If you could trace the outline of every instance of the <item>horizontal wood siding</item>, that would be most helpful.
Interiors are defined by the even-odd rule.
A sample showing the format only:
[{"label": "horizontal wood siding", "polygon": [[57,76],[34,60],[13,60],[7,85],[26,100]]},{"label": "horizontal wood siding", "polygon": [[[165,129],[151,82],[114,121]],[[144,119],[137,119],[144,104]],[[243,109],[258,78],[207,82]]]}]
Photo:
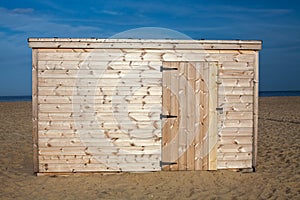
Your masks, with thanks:
[{"label": "horizontal wood siding", "polygon": [[162,87],[161,83],[162,77],[160,70],[161,62],[143,61],[137,58],[138,54],[131,54],[129,58],[140,62],[124,61],[122,57],[118,57],[119,50],[112,50],[101,53],[88,52],[80,49],[66,50],[41,49],[39,53],[38,86],[39,132],[39,172],[69,172],[92,171],[155,171],[160,170],[161,144],[161,124],[160,120]]},{"label": "horizontal wood siding", "polygon": [[[75,172],[98,171],[160,171],[162,127],[160,116],[162,109],[162,75],[160,69],[164,61],[216,63],[218,79],[214,83],[218,87],[217,107],[224,109],[218,111],[217,122],[218,141],[216,146],[217,154],[211,156],[215,159],[209,163],[196,163],[200,165],[216,165],[217,169],[230,168],[247,168],[252,166],[252,157],[257,154],[252,149],[257,147],[253,142],[253,130],[257,131],[257,110],[257,81],[258,52],[261,48],[261,41],[187,40],[139,40],[97,39],[29,38],[29,46],[33,48],[33,107],[34,135],[35,161],[35,172]],[[214,109],[210,107],[210,112],[215,113]],[[209,81],[203,79],[200,83]],[[200,84],[200,89],[204,86]]]},{"label": "horizontal wood siding", "polygon": [[[219,169],[230,168],[252,168],[253,144],[253,133],[254,119],[253,114],[254,104],[253,100],[254,94],[254,77],[255,71],[254,71],[256,55],[254,52],[248,52],[232,51],[231,49],[230,53],[234,54],[237,59],[242,53],[244,60],[235,59],[235,61],[228,62],[219,61],[219,67],[218,82],[219,86],[218,106],[224,110],[218,112],[218,133],[219,131],[217,164]],[[223,49],[222,53],[228,54],[228,52]]]}]

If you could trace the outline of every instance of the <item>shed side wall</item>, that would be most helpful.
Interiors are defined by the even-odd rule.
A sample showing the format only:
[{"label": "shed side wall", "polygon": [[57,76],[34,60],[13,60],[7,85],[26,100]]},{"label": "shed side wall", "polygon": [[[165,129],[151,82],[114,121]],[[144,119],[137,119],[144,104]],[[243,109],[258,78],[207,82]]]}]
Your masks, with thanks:
[{"label": "shed side wall", "polygon": [[141,60],[134,62],[130,60],[138,60],[137,54],[126,55],[129,61],[124,61],[122,50],[92,51],[87,51],[83,49],[60,50],[42,49],[39,55],[38,84],[39,120],[38,124],[39,130],[39,164],[40,172],[65,172],[88,171],[153,171],[160,170],[159,162],[161,158],[161,125],[160,121],[162,88],[161,81],[160,62],[149,62]]},{"label": "shed side wall", "polygon": [[[225,51],[220,51],[219,74],[219,90],[218,107],[223,108],[223,111],[219,111],[218,118],[219,141],[218,142],[218,169],[231,168],[252,168],[253,144],[253,134],[254,118],[253,114],[254,106],[254,82],[257,51],[237,51],[227,50]],[[223,55],[229,54],[233,54],[231,61],[222,61]],[[244,59],[238,59],[241,55]]]},{"label": "shed side wall", "polygon": [[159,162],[161,158],[161,125],[159,117],[162,102],[161,97],[161,75],[159,71],[162,61],[213,61],[218,63],[218,107],[223,107],[223,113],[218,113],[218,141],[217,168],[247,168],[252,166],[253,108],[253,103],[254,94],[253,89],[254,67],[256,51],[246,50],[185,50],[125,49],[100,49],[96,50],[86,49],[40,49],[38,64],[38,74],[39,132],[39,166],[40,172],[108,171],[151,171],[160,170]]}]

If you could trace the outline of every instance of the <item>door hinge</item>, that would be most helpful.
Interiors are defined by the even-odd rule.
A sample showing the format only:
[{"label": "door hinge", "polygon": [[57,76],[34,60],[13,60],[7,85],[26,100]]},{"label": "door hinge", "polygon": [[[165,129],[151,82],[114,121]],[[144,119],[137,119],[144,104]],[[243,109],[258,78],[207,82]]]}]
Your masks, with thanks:
[{"label": "door hinge", "polygon": [[164,115],[160,114],[160,119],[165,118],[177,118],[177,116],[173,115]]},{"label": "door hinge", "polygon": [[167,165],[174,165],[178,163],[176,162],[166,162],[160,161],[160,167]]},{"label": "door hinge", "polygon": [[166,68],[162,66],[160,68],[160,72],[161,72],[165,70],[169,71],[170,70],[178,70],[178,68]]}]

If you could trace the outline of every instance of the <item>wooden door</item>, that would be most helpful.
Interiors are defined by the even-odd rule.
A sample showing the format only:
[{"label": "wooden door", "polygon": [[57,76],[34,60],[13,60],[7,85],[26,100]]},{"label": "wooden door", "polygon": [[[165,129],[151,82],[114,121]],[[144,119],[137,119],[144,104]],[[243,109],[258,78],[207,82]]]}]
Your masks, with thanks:
[{"label": "wooden door", "polygon": [[162,67],[163,79],[163,108],[161,117],[163,122],[162,133],[162,157],[161,166],[163,170],[216,170],[216,151],[217,129],[216,111],[217,99],[217,85],[216,81],[217,75],[217,64],[205,62],[164,62]]}]

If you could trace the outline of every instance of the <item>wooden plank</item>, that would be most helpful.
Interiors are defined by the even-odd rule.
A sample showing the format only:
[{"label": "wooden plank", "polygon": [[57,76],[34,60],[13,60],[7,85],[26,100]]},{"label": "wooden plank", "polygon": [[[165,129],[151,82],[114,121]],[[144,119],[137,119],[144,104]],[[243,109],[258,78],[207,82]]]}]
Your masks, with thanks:
[{"label": "wooden plank", "polygon": [[102,103],[96,104],[89,103],[67,104],[49,104],[43,103],[45,104],[40,104],[39,107],[40,112],[45,113],[52,113],[65,112],[69,113],[80,112],[84,113],[107,112],[123,113],[134,112],[159,112],[161,108],[160,104],[159,103],[151,104],[123,104],[119,103],[111,104],[112,103],[106,104],[100,104]]},{"label": "wooden plank", "polygon": [[252,128],[253,126],[253,121],[252,119],[248,120],[250,119],[225,119],[222,124],[223,129],[225,127],[247,127]]},{"label": "wooden plank", "polygon": [[252,130],[253,132],[252,128],[246,127],[224,127],[220,130],[219,134],[221,137],[226,136],[252,136]]},{"label": "wooden plank", "polygon": [[223,108],[223,111],[238,112],[251,112],[253,109],[253,103],[226,103],[222,103],[218,105]]},{"label": "wooden plank", "polygon": [[116,44],[123,43],[131,43],[129,42],[136,43],[177,43],[188,44],[192,43],[207,44],[213,44],[211,43],[222,44],[260,44],[263,42],[259,40],[193,40],[163,39],[119,39],[89,38],[59,38],[53,37],[55,38],[29,38],[28,40],[29,44],[36,42],[45,42],[43,43],[52,42],[72,42],[77,43],[75,42],[84,43],[86,42],[91,43],[108,43],[113,44],[118,43]]},{"label": "wooden plank", "polygon": [[39,172],[38,150],[39,149],[38,142],[38,128],[39,130],[38,123],[38,76],[38,72],[37,74],[38,68],[37,62],[38,60],[38,51],[37,49],[33,49],[32,52],[32,120],[33,126],[32,130],[33,146],[33,170],[35,173]]},{"label": "wooden plank", "polygon": [[159,165],[156,163],[139,163],[141,164],[133,163],[126,163],[126,165],[122,163],[114,165],[111,167],[104,164],[71,164],[73,165],[68,164],[60,165],[49,163],[45,164],[40,164],[41,171],[39,172],[74,172],[72,173],[81,172],[100,172],[111,171],[120,172],[124,171],[129,172],[135,172],[158,171],[160,170]]},{"label": "wooden plank", "polygon": [[80,129],[72,130],[71,129],[67,130],[56,130],[53,129],[49,130],[39,130],[38,135],[39,133],[39,138],[50,138],[54,139],[59,138],[80,138],[84,140],[87,138],[87,139],[94,138],[127,138],[129,137],[133,139],[136,138],[142,139],[143,138],[154,138],[161,139],[161,130],[157,129],[153,130],[144,129],[136,131],[129,129],[118,130],[112,129],[107,129],[104,131],[97,129],[93,130],[83,129],[85,130]]},{"label": "wooden plank", "polygon": [[248,159],[246,160],[238,160],[234,161],[230,160],[228,161],[224,161],[220,160],[218,163],[218,169],[234,169],[251,168],[252,166],[252,161]]},{"label": "wooden plank", "polygon": [[[164,118],[162,122],[163,123],[162,138],[162,153],[163,151],[162,158],[162,163],[167,162],[165,163],[172,162],[172,161],[170,148],[172,139],[171,131],[170,126],[171,128],[171,122],[168,118]],[[171,75],[170,71],[163,71],[163,105],[162,114],[165,115],[171,115],[171,87],[170,89],[171,83]],[[163,165],[161,170],[166,170],[166,171],[170,170],[170,166],[168,165]],[[169,68],[167,67],[170,66],[166,63],[163,63],[163,67]]]},{"label": "wooden plank", "polygon": [[186,68],[186,77],[188,84],[186,100],[187,106],[186,105],[187,111],[187,152],[187,170],[195,170],[195,139],[195,135],[198,133],[195,133],[196,129],[195,130],[196,115],[195,117],[196,107],[196,103],[195,98],[196,92],[195,94],[196,70],[194,64],[190,63],[187,63]]},{"label": "wooden plank", "polygon": [[248,144],[246,145],[251,145],[253,143],[252,138],[251,136],[223,136],[222,138],[221,136],[218,142],[218,145],[237,144],[242,145]]},{"label": "wooden plank", "polygon": [[36,38],[29,38],[29,46],[32,48],[86,48],[117,49],[121,48],[128,49],[144,48],[151,49],[171,49],[175,50],[182,49],[237,49],[261,50],[261,41],[251,41],[217,40],[145,40],[123,39],[79,39],[43,38],[44,39]]},{"label": "wooden plank", "polygon": [[[219,95],[218,98],[219,99],[218,102],[221,103],[253,103],[253,96],[251,95],[237,95],[239,94],[233,95],[226,95],[222,94],[224,95]],[[220,89],[219,90],[220,92]]]},{"label": "wooden plank", "polygon": [[85,164],[87,163],[81,164],[71,164],[73,165],[67,164],[59,164],[59,165],[55,163],[41,163],[40,165],[39,163],[40,171],[41,173],[46,172],[57,172],[55,173],[62,172],[70,172],[74,173],[79,172],[89,172],[109,171],[119,171],[118,169],[114,169],[106,166],[106,165],[101,163],[99,164]]},{"label": "wooden plank", "polygon": [[110,138],[106,137],[108,138],[53,138],[40,138],[38,143],[40,148],[41,147],[80,147],[84,146],[91,147],[109,147],[114,146],[121,147],[142,146],[156,146],[156,145],[160,146],[161,142],[161,140],[154,138],[155,137],[143,139],[139,138]]},{"label": "wooden plank", "polygon": [[86,87],[82,86],[72,87],[66,87],[62,86],[56,87],[52,86],[46,87],[39,87],[39,91],[48,90],[54,90],[52,91],[59,90],[63,90],[67,91],[74,90],[82,91],[91,90],[96,90],[96,92],[103,92],[110,91],[108,92],[115,91],[119,92],[124,91],[126,91],[138,93],[135,91],[146,90],[156,90],[161,91],[161,87],[157,86],[142,86],[136,85],[138,86],[104,86]]},{"label": "wooden plank", "polygon": [[162,124],[158,121],[144,122],[145,121],[137,122],[131,121],[126,123],[114,122],[108,122],[104,121],[100,122],[95,120],[96,121],[84,122],[79,121],[75,122],[69,121],[64,122],[58,121],[51,121],[47,122],[39,121],[38,125],[40,130],[51,130],[49,129],[59,130],[78,129],[78,128],[91,130],[96,129],[100,130],[111,129],[121,129],[119,130],[126,129],[139,129],[148,128],[149,130],[150,131],[154,129],[160,129]]},{"label": "wooden plank", "polygon": [[254,74],[254,71],[252,70],[225,70],[221,69],[220,68],[219,73],[220,78],[253,78]]},{"label": "wooden plank", "polygon": [[217,94],[218,90],[217,81],[218,70],[217,65],[216,63],[210,63],[209,66],[209,92],[210,96],[209,107],[209,146],[208,144],[209,150],[209,160],[208,169],[211,170],[216,170],[217,168],[217,114],[216,110],[217,106]]},{"label": "wooden plank", "polygon": [[205,128],[205,116],[207,113],[208,106],[204,103],[209,101],[205,101],[205,93],[207,93],[206,84],[203,77],[205,73],[204,74],[203,62],[197,62],[199,63],[195,63],[196,68],[195,87],[195,98],[196,102],[195,123],[195,135],[196,133],[195,142],[195,170],[199,170],[208,169],[202,164],[208,162],[203,162],[204,156],[205,158],[204,151],[204,141],[205,135],[207,131]]},{"label": "wooden plank", "polygon": [[219,87],[253,87],[253,79],[249,78],[243,78],[245,79],[241,78],[228,78],[226,79],[219,79],[218,84],[219,82]]},{"label": "wooden plank", "polygon": [[229,144],[223,145],[225,144],[219,144],[217,148],[218,153],[221,152],[221,153],[225,153],[229,152],[232,153],[237,152],[241,152],[245,153],[252,152],[252,144],[246,144],[242,145],[236,144]]},{"label": "wooden plank", "polygon": [[[110,49],[100,49],[102,48],[96,49],[75,48],[71,49],[53,49],[45,48],[40,50],[42,51],[40,52],[47,53],[85,53],[89,52],[94,53],[94,52],[99,53],[159,53],[163,52],[168,53],[174,53],[174,49],[164,49],[160,48],[156,49],[148,49],[138,48],[132,49],[128,48]],[[180,49],[176,52],[183,54],[184,53],[193,53],[204,54],[208,53],[208,51],[203,49]],[[252,54],[256,51],[249,50],[251,51],[243,50],[229,50],[225,51],[221,50],[225,53],[230,53],[235,54],[239,53],[241,54],[245,54],[248,52],[253,52],[249,54]],[[215,49],[217,50],[209,50],[209,53],[219,54],[220,50]]]},{"label": "wooden plank", "polygon": [[254,82],[254,93],[253,104],[254,102],[253,109],[253,154],[252,165],[254,170],[257,164],[257,153],[258,143],[257,145],[258,137],[258,106],[259,88],[259,55],[257,51],[255,57]]},{"label": "wooden plank", "polygon": [[230,120],[253,120],[253,113],[251,112],[234,112],[226,111],[225,116],[226,121],[227,119]]},{"label": "wooden plank", "polygon": [[149,154],[151,155],[130,155],[112,156],[102,155],[98,156],[88,155],[75,156],[77,155],[72,156],[60,155],[40,156],[39,159],[41,164],[51,163],[56,164],[86,164],[84,163],[91,164],[103,163],[105,164],[114,163],[114,164],[119,162],[120,163],[159,163],[160,156],[158,155],[153,155]]},{"label": "wooden plank", "polygon": [[42,96],[73,96],[106,96],[143,96],[147,95],[154,96],[161,96],[161,87],[151,86],[146,86],[142,87],[114,87],[116,88],[110,87],[88,87],[90,88],[80,87],[40,87],[38,92]]},{"label": "wooden plank", "polygon": [[[232,61],[222,61],[218,62],[219,64],[219,69],[226,70],[241,70],[246,71],[253,70],[254,68],[254,62],[244,62],[238,61],[240,62]],[[253,58],[253,55],[250,56]]]},{"label": "wooden plank", "polygon": [[229,50],[231,49],[223,50],[222,49],[220,50],[219,51],[220,54],[226,53],[224,54],[229,53],[238,54],[236,53],[243,54],[248,54],[252,55],[255,54],[255,50],[241,50],[243,49],[239,50]]},{"label": "wooden plank", "polygon": [[53,60],[42,60],[38,61],[39,66],[42,66],[38,69],[43,70],[55,70],[53,69],[60,70],[72,70],[70,69],[77,70],[101,70],[99,69],[106,70],[121,70],[119,69],[126,70],[160,70],[161,62],[153,61],[121,61],[117,60],[111,61],[98,61],[84,60],[86,61],[78,60],[74,61],[66,60],[61,61]]},{"label": "wooden plank", "polygon": [[149,155],[147,154],[155,155],[159,155],[161,154],[160,147],[159,145],[153,145],[155,146],[138,147],[140,146],[120,147],[85,147],[84,146],[78,147],[50,147],[42,148],[42,146],[39,150],[39,155],[43,156],[44,155],[78,155],[76,156],[85,155],[92,155],[96,156],[101,155]]},{"label": "wooden plank", "polygon": [[205,62],[203,62],[203,74],[202,79],[204,80],[200,83],[204,83],[203,84],[202,88],[204,89],[203,92],[203,115],[202,136],[202,142],[201,146],[202,154],[202,169],[204,170],[208,170],[209,168],[209,125],[210,121],[209,114],[210,95],[209,86],[209,81],[210,71],[209,64]]},{"label": "wooden plank", "polygon": [[222,96],[233,95],[253,95],[254,91],[253,93],[253,87],[221,87],[219,88],[219,92],[218,94]]},{"label": "wooden plank", "polygon": [[88,114],[89,115],[82,113],[75,113],[77,112],[71,113],[62,112],[60,113],[50,113],[52,112],[46,113],[39,113],[39,120],[42,121],[69,121],[78,120],[83,121],[87,119],[92,116],[96,119],[99,120],[104,119],[107,121],[114,121],[119,118],[120,119],[124,120],[137,121],[145,121],[147,122],[155,120],[159,120],[161,112],[152,112],[150,113],[146,111],[147,112],[134,112],[104,113],[92,113],[92,115]]},{"label": "wooden plank", "polygon": [[[129,51],[123,48],[123,51],[115,49],[116,51],[97,49],[91,52],[41,52],[40,59],[42,61],[52,60],[53,61],[74,61],[79,60],[83,62],[100,61],[107,61],[107,63],[114,61],[120,62],[121,61],[178,61],[178,62],[186,60],[191,61],[202,61],[206,59],[210,61],[231,62],[243,62],[254,63],[254,56],[248,54],[234,53],[221,53],[223,54],[212,52],[196,52],[188,51],[184,52],[179,50],[174,55],[174,51],[162,51],[164,50],[152,51],[150,52],[142,49],[138,49],[134,51]],[[108,65],[103,62],[104,66],[102,68]]]},{"label": "wooden plank", "polygon": [[83,87],[81,86],[88,87],[95,87],[114,86],[118,87],[131,86],[139,87],[148,86],[157,86],[161,87],[161,80],[158,76],[157,78],[146,79],[142,78],[132,79],[133,78],[112,79],[100,79],[94,78],[90,79],[86,78],[77,78],[79,79],[73,78],[39,78],[38,80],[39,86],[44,87],[48,87],[52,86],[59,87]]},{"label": "wooden plank", "polygon": [[142,95],[136,96],[65,96],[61,95],[63,96],[39,96],[38,98],[38,102],[40,103],[53,104],[86,104],[90,103],[99,104],[116,104],[120,103],[133,104],[161,104],[162,102],[160,96],[151,96],[147,95],[141,96]]},{"label": "wooden plank", "polygon": [[222,62],[245,62],[254,63],[254,57],[253,55],[237,53],[222,53],[222,54],[220,53],[219,57],[219,61]]},{"label": "wooden plank", "polygon": [[178,151],[179,155],[178,164],[178,169],[181,170],[186,170],[187,168],[187,101],[186,97],[187,97],[188,86],[186,78],[187,74],[187,63],[181,62],[179,63],[178,64],[178,76],[179,82],[178,89],[179,87],[178,95],[180,106],[179,110],[180,116],[179,121],[180,119],[179,134],[178,132],[179,141],[178,143],[179,147]]},{"label": "wooden plank", "polygon": [[[170,166],[170,170],[178,170],[178,160],[179,156],[178,151],[179,145],[179,141],[178,137],[180,120],[179,117],[180,116],[179,109],[180,103],[178,98],[179,86],[178,70],[172,70],[171,73],[171,81],[170,79],[171,93],[170,99],[171,107],[171,115],[178,116],[177,118],[170,118],[171,127],[170,125],[172,142],[171,147],[171,153],[170,153],[172,162],[177,163]],[[170,69],[171,68],[178,68],[178,64],[177,62],[173,62],[169,64]]]},{"label": "wooden plank", "polygon": [[141,70],[140,71],[124,70],[123,71],[119,70],[105,70],[107,71],[101,70],[41,70],[37,73],[39,73],[39,77],[44,78],[65,78],[86,79],[116,79],[123,78],[128,79],[153,78],[159,78],[161,75],[158,71],[154,70],[149,70],[145,71]]},{"label": "wooden plank", "polygon": [[54,76],[62,75],[66,75],[70,76],[75,75],[91,75],[98,76],[98,78],[103,77],[100,75],[105,74],[113,74],[120,75],[124,74],[124,76],[130,74],[155,74],[159,76],[161,75],[159,70],[150,69],[144,70],[146,69],[134,69],[136,70],[128,69],[109,70],[97,69],[89,69],[85,70],[85,69],[80,70],[76,69],[60,69],[62,70],[54,69],[47,69],[45,70],[40,70],[38,71],[40,75],[56,75]]},{"label": "wooden plank", "polygon": [[121,50],[114,51],[114,52],[96,49],[95,51],[91,52],[59,52],[55,53],[41,52],[40,55],[39,60],[42,61],[46,61],[50,60],[55,61],[75,61],[79,60],[84,62],[85,61],[108,61],[115,60],[122,61],[126,53],[121,52]]},{"label": "wooden plank", "polygon": [[[236,153],[232,153],[229,152],[225,153],[218,153],[218,161],[228,161],[245,160],[251,160],[252,158],[252,153],[249,152],[245,153],[240,153],[242,152]],[[219,169],[219,166],[218,167]]]},{"label": "wooden plank", "polygon": [[[164,170],[178,170],[178,156],[179,158],[178,149],[178,139],[179,117],[175,118],[170,118],[166,119],[167,123],[164,124],[164,128],[166,131],[166,140],[168,143],[163,148],[164,159],[161,161],[165,162],[176,163],[168,166],[164,166]],[[163,71],[163,76],[165,76],[164,81],[165,85],[168,90],[165,97],[166,99],[166,108],[164,109],[164,113],[175,116],[179,116],[179,112],[178,87],[178,70],[167,70]],[[178,62],[164,62],[162,67],[169,68],[178,68]]]}]

